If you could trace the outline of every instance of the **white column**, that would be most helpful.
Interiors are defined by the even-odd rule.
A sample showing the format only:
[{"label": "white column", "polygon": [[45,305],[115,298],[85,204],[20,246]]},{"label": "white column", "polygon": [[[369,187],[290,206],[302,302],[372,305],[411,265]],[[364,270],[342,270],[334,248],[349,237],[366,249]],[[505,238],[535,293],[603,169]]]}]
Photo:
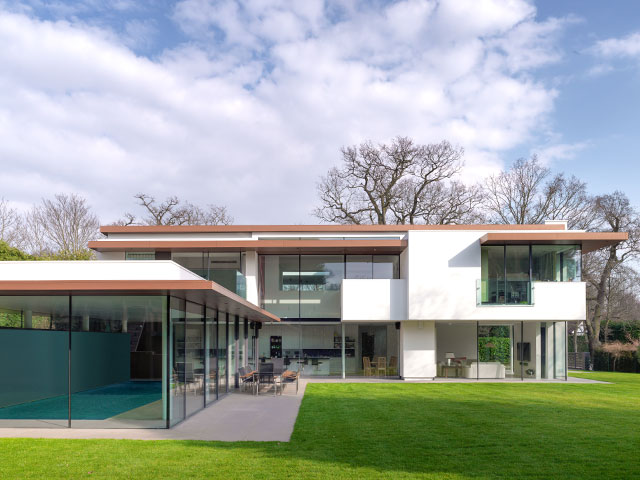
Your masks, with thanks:
[{"label": "white column", "polygon": [[436,375],[436,340],[435,321],[403,321],[401,327],[400,333],[401,341],[401,361],[402,377],[405,379],[433,379]]},{"label": "white column", "polygon": [[346,362],[345,341],[345,328],[344,323],[341,322],[341,354],[342,374],[342,378],[344,379],[346,375],[345,371],[346,369]]},{"label": "white column", "polygon": [[256,251],[247,251],[245,254],[245,270],[244,274],[246,278],[246,284],[247,300],[255,305],[259,305],[258,278],[259,272],[258,259],[258,255]]},{"label": "white column", "polygon": [[24,324],[23,328],[27,329],[31,329],[32,327],[32,311],[30,310],[26,310],[23,312],[24,318]]}]

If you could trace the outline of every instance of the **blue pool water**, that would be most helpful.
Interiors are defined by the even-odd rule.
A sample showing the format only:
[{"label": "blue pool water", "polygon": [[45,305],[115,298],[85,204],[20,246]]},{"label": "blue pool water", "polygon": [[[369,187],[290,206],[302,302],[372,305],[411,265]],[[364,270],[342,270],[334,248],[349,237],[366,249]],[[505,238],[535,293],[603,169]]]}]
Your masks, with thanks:
[{"label": "blue pool water", "polygon": [[[130,381],[125,383],[114,384],[76,393],[71,395],[72,419],[79,420],[103,420],[156,401],[162,399],[161,382],[140,382]],[[64,395],[36,401],[0,408],[0,419],[40,419],[63,420],[68,418],[68,396]]]}]

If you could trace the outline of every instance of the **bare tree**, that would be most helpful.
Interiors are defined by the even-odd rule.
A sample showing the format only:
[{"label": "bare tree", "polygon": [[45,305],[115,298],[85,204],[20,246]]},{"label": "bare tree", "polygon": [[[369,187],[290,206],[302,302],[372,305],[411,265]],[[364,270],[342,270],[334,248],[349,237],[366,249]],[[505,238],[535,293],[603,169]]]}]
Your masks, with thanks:
[{"label": "bare tree", "polygon": [[[314,210],[314,215],[322,221],[344,224],[410,224],[436,221],[440,223],[458,223],[475,208],[477,193],[475,189],[470,189],[459,183],[447,181],[461,170],[463,149],[453,147],[447,140],[436,144],[421,145],[406,137],[397,137],[388,145],[375,146],[370,142],[341,149],[343,164],[341,168],[332,168],[320,181],[317,187],[321,205]],[[444,200],[442,212],[437,209]]]},{"label": "bare tree", "polygon": [[233,217],[230,216],[225,206],[209,205],[205,208],[186,202],[181,202],[177,196],[171,196],[167,198],[162,202],[158,202],[155,197],[144,193],[140,193],[134,196],[145,212],[144,216],[139,219],[134,215],[130,213],[126,213],[124,218],[115,223],[119,225],[228,225],[233,223]]},{"label": "bare tree", "polygon": [[585,256],[583,273],[589,289],[586,327],[591,355],[601,347],[600,335],[602,323],[613,310],[613,305],[608,306],[607,299],[611,299],[611,280],[622,275],[630,260],[637,258],[640,251],[640,215],[630,204],[629,199],[621,192],[616,191],[612,194],[600,196],[595,199],[596,221],[602,228],[612,232],[628,232],[630,237],[627,241],[604,248]]},{"label": "bare tree", "polygon": [[41,203],[34,206],[21,217],[19,225],[20,238],[18,242],[21,247],[33,255],[64,259],[84,259],[92,257],[87,247],[88,242],[95,239],[99,236],[99,221],[84,198],[74,194],[56,194],[53,199],[42,199]]},{"label": "bare tree", "polygon": [[0,240],[5,242],[10,245],[17,246],[19,239],[19,230],[20,216],[16,209],[10,207],[8,203],[4,198],[0,198]]},{"label": "bare tree", "polygon": [[530,160],[520,159],[508,170],[489,177],[485,183],[485,207],[490,216],[490,220],[496,223],[515,224],[537,224],[549,219],[566,219],[570,229],[590,229],[596,218],[593,198],[587,194],[585,183],[580,181],[574,176],[567,178],[561,173],[551,177],[550,169],[540,164],[535,154]]}]

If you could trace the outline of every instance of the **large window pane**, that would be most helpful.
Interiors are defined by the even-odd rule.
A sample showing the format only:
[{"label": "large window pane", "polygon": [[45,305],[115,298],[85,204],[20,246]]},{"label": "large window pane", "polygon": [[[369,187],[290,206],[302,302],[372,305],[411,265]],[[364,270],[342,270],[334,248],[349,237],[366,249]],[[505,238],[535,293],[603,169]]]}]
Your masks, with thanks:
[{"label": "large window pane", "polygon": [[185,374],[186,415],[190,415],[204,407],[204,339],[203,306],[194,303],[186,302],[185,341],[185,362],[183,367]]},{"label": "large window pane", "polygon": [[217,334],[216,311],[212,309],[207,308],[205,322],[205,369],[204,378],[205,402],[209,403],[217,399],[217,366],[218,362],[216,349],[217,345]]},{"label": "large window pane", "polygon": [[340,319],[341,313],[341,299],[340,290],[342,281],[344,277],[344,266],[343,255],[303,255],[300,261],[300,318]]},{"label": "large window pane", "polygon": [[170,317],[171,322],[170,329],[170,364],[172,369],[171,373],[170,390],[170,411],[171,413],[170,424],[174,425],[185,418],[185,405],[186,383],[185,360],[185,326],[186,308],[185,301],[171,296]]},{"label": "large window pane", "polygon": [[529,292],[530,288],[529,265],[529,245],[506,245],[506,302],[510,304],[526,304],[530,303],[530,299]]},{"label": "large window pane", "polygon": [[[399,332],[395,327],[395,323],[371,323],[369,324],[351,324],[345,325],[345,375],[360,375],[376,377],[398,376],[399,340]],[[337,345],[342,347],[341,342]]]},{"label": "large window pane", "polygon": [[373,279],[399,279],[399,255],[373,255]]},{"label": "large window pane", "polygon": [[532,245],[532,275],[534,281],[581,281],[581,251],[578,245]]},{"label": "large window pane", "polygon": [[228,315],[225,313],[219,313],[218,318],[218,333],[217,337],[218,347],[218,395],[221,396],[227,393],[227,336],[228,324],[227,319]]},{"label": "large window pane", "polygon": [[260,257],[260,297],[261,307],[281,318],[300,318],[299,299],[299,255],[265,255]]},{"label": "large window pane", "polygon": [[68,309],[69,296],[0,296],[0,330],[0,427],[67,427],[69,418],[68,411],[69,315]]},{"label": "large window pane", "polygon": [[163,389],[163,372],[165,368],[166,296],[74,296],[72,300],[73,311],[71,341],[72,346],[71,381],[72,427],[80,428],[166,428],[166,382]]},{"label": "large window pane", "polygon": [[346,274],[345,278],[350,279],[373,279],[373,255],[346,255]]},{"label": "large window pane", "polygon": [[481,298],[483,304],[498,304],[505,303],[504,252],[504,246],[483,246],[481,249]]},{"label": "large window pane", "polygon": [[208,273],[204,258],[205,253],[201,252],[173,252],[171,255],[171,260],[177,263],[198,275],[207,279]]}]

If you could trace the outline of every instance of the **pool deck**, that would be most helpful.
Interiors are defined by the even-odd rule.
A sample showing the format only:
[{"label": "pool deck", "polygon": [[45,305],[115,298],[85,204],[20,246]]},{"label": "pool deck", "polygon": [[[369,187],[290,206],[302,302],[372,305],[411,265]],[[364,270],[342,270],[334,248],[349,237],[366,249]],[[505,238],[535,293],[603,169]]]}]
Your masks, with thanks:
[{"label": "pool deck", "polygon": [[[289,442],[306,387],[310,383],[409,383],[402,380],[397,380],[374,378],[313,378],[301,380],[298,395],[289,385],[284,395],[275,396],[268,393],[255,396],[248,393],[232,393],[193,415],[171,429],[117,428],[0,428],[0,438],[33,438],[165,440],[241,441],[272,441]],[[542,383],[576,384],[599,383],[607,383],[576,377],[569,377],[568,381],[550,381]],[[478,380],[438,378],[434,380],[421,381],[421,383],[477,383]],[[518,380],[485,380],[494,383],[524,383]]]}]

